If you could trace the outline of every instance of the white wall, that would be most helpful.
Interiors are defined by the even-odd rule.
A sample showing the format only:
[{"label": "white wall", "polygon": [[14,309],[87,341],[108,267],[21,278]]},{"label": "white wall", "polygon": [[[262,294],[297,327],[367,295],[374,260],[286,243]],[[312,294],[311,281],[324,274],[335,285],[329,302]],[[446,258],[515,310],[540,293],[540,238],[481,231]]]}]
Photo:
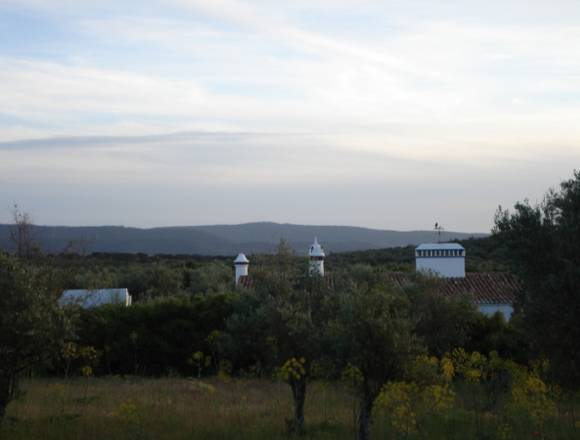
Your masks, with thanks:
[{"label": "white wall", "polygon": [[310,261],[310,273],[311,275],[315,275],[324,276],[324,260],[322,259],[317,259],[311,258]]},{"label": "white wall", "polygon": [[497,311],[501,312],[504,316],[506,320],[510,319],[513,312],[513,307],[508,304],[479,304],[478,308],[480,312],[488,316],[493,316]]},{"label": "white wall", "polygon": [[428,273],[428,271],[443,277],[465,277],[465,257],[416,257],[416,270]]},{"label": "white wall", "polygon": [[237,263],[239,264],[235,264],[235,284],[237,285],[239,281],[240,277],[249,275],[248,274],[248,269],[249,265],[247,264],[241,264]]}]

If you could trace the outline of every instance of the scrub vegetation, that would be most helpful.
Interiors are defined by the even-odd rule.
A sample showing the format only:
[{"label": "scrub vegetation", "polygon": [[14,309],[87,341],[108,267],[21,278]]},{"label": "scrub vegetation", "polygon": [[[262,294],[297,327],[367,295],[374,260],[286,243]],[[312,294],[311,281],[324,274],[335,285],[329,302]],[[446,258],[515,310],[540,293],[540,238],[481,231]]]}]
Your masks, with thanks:
[{"label": "scrub vegetation", "polygon": [[[294,255],[287,243],[281,242],[275,254],[253,257],[252,286],[235,290],[227,260],[184,257],[41,255],[27,230],[27,216],[18,215],[14,238],[19,243],[17,255],[0,254],[0,433],[5,439],[145,438],[276,438],[301,435],[307,438],[496,439],[571,439],[579,437],[580,337],[577,322],[580,297],[580,175],[578,171],[556,191],[550,191],[541,205],[517,204],[513,213],[499,208],[492,237],[470,243],[478,267],[508,269],[520,276],[522,287],[511,322],[479,314],[469,297],[448,298],[438,295],[438,279],[411,274],[405,287],[391,285],[386,270],[405,270],[404,249],[394,250],[392,262],[382,253],[383,264],[368,264],[363,252],[335,258],[330,277],[308,276],[307,261]],[[88,310],[72,307],[59,308],[56,301],[63,288],[111,287],[127,285],[135,299],[132,307],[104,306]]]}]

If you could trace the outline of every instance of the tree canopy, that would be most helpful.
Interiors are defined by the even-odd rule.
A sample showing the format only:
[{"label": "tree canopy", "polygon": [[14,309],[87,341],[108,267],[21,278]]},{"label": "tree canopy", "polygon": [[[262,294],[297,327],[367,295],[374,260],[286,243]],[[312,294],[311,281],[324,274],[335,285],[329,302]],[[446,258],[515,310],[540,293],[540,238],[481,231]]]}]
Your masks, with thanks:
[{"label": "tree canopy", "polygon": [[520,311],[525,328],[531,340],[532,349],[549,357],[557,368],[556,373],[561,382],[570,386],[580,386],[580,327],[577,322],[580,311],[580,171],[575,171],[572,178],[561,183],[559,190],[549,190],[541,203],[533,205],[527,200],[516,204],[513,211],[498,209],[495,219],[494,235],[507,244],[512,268],[521,278],[524,284],[519,300]]},{"label": "tree canopy", "polygon": [[59,293],[58,284],[50,271],[31,267],[22,263],[18,259],[0,254],[0,420],[4,414],[6,406],[16,393],[19,375],[28,369],[37,365],[59,352],[63,338],[67,335],[70,328],[64,311],[56,306]]}]

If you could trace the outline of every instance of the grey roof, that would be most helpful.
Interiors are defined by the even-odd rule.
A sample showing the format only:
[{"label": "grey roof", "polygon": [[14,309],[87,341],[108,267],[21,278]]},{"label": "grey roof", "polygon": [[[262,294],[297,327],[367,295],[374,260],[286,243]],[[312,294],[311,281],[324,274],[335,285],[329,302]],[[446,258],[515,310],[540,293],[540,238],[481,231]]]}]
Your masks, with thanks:
[{"label": "grey roof", "polygon": [[423,243],[416,247],[416,250],[465,250],[464,247],[459,244],[455,243]]},{"label": "grey roof", "polygon": [[75,304],[85,308],[96,307],[107,304],[115,304],[127,306],[131,305],[131,297],[127,288],[114,288],[112,289],[93,289],[95,290],[77,289],[65,290],[59,300],[59,305],[70,305]]}]

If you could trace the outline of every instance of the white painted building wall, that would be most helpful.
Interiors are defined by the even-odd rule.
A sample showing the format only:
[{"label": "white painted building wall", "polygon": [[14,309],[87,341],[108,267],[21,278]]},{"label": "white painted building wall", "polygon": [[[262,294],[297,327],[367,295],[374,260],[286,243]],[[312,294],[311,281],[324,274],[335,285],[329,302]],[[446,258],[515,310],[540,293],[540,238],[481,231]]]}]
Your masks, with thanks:
[{"label": "white painted building wall", "polygon": [[236,286],[239,282],[239,279],[243,276],[248,276],[249,270],[249,261],[244,253],[240,253],[234,261],[235,271],[235,282]]},{"label": "white painted building wall", "polygon": [[491,316],[498,312],[502,313],[505,319],[509,320],[514,311],[512,306],[508,304],[479,304],[478,307],[479,311],[485,315]]},{"label": "white painted building wall", "polygon": [[309,250],[309,254],[310,262],[309,267],[310,275],[324,276],[324,264],[325,254],[321,246],[318,242],[317,238],[315,236],[314,242],[311,246]]},{"label": "white painted building wall", "polygon": [[454,243],[432,243],[428,244],[422,244],[417,247],[415,251],[416,265],[416,270],[423,273],[435,275],[448,278],[452,278],[457,277],[461,278],[465,277],[465,250],[461,245]]}]

